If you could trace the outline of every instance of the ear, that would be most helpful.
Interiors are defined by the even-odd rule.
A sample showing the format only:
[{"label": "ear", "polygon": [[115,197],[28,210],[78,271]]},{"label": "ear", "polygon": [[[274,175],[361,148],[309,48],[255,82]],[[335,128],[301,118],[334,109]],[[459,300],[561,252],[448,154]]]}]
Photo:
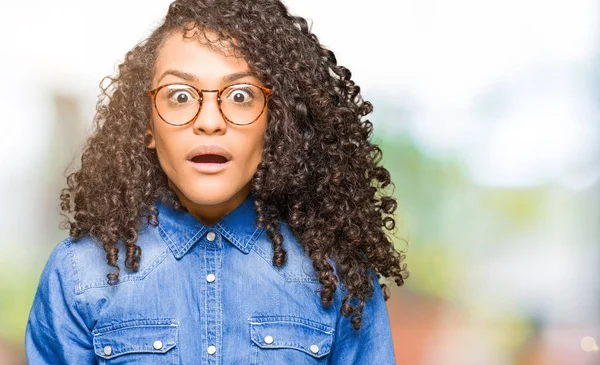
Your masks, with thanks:
[{"label": "ear", "polygon": [[147,129],[144,136],[145,138],[145,143],[148,149],[153,149],[155,148],[155,139],[153,134],[151,130]]}]

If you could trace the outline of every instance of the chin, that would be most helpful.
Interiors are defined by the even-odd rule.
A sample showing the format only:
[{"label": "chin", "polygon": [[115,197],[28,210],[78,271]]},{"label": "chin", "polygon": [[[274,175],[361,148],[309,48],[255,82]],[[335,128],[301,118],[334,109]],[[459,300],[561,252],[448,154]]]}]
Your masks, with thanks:
[{"label": "chin", "polygon": [[[237,176],[233,177],[225,176],[211,176],[203,177],[193,176],[193,177],[185,175],[181,181],[174,180],[170,180],[169,184],[175,191],[182,202],[186,201],[191,204],[196,205],[216,205],[226,203],[244,190],[248,183],[235,183],[246,180]],[[252,179],[250,175],[248,182]]]},{"label": "chin", "polygon": [[235,194],[235,192],[221,191],[216,191],[209,189],[201,191],[187,192],[183,192],[187,200],[194,204],[201,205],[215,205],[220,204],[227,201],[232,198]]}]

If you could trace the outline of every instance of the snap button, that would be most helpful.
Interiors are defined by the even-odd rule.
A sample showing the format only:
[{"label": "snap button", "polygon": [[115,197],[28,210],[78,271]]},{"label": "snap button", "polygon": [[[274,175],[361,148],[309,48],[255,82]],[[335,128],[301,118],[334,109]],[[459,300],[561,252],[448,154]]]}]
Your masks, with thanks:
[{"label": "snap button", "polygon": [[206,278],[208,282],[214,282],[216,278],[216,276],[215,275],[211,273],[212,274],[208,274]]},{"label": "snap button", "polygon": [[208,354],[212,355],[213,354],[216,352],[216,347],[211,345],[211,347],[210,345],[207,349]]},{"label": "snap button", "polygon": [[315,354],[319,352],[319,347],[316,345],[314,344],[310,346],[310,348],[311,352],[315,353]]},{"label": "snap button", "polygon": [[111,355],[112,351],[112,350],[111,346],[105,346],[103,350],[104,354],[108,356],[109,355]]},{"label": "snap button", "polygon": [[274,342],[274,338],[271,336],[267,336],[264,338],[264,342],[267,344],[272,344]]},{"label": "snap button", "polygon": [[155,340],[157,341],[154,341],[153,346],[154,349],[159,350],[163,347],[163,343],[159,340]]},{"label": "snap button", "polygon": [[211,242],[215,240],[216,236],[217,235],[213,232],[208,232],[207,237],[208,241],[212,241]]}]

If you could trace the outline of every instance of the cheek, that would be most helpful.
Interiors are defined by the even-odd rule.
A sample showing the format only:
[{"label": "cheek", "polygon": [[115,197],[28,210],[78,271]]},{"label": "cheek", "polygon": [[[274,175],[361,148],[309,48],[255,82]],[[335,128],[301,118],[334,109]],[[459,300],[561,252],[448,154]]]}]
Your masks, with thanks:
[{"label": "cheek", "polygon": [[244,176],[244,178],[253,175],[256,171],[258,166],[262,159],[264,140],[264,133],[261,128],[252,133],[248,133],[242,138],[240,138],[236,144],[240,147],[237,154],[239,157],[238,173]]},{"label": "cheek", "polygon": [[254,173],[258,165],[262,159],[263,139],[256,138],[251,141],[247,141],[243,144],[240,145],[245,147],[244,148],[239,155],[243,156],[242,171],[246,171],[246,173]]},{"label": "cheek", "polygon": [[250,155],[250,159],[258,164],[262,159],[262,155],[264,143],[264,138],[265,128],[260,128],[257,132],[253,137],[252,142],[252,146]]},{"label": "cheek", "polygon": [[256,159],[260,160],[262,157],[263,148],[264,144],[264,136],[261,135],[257,140],[256,145],[255,143],[254,155]]},{"label": "cheek", "polygon": [[172,138],[171,138],[160,130],[156,130],[155,137],[156,151],[161,167],[165,173],[169,174],[176,169],[175,162],[176,150],[177,144],[173,142]]}]

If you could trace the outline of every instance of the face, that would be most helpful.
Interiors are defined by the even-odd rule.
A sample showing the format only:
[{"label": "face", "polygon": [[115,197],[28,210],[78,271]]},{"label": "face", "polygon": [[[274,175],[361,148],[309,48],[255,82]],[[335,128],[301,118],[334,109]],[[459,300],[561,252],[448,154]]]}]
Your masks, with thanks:
[{"label": "face", "polygon": [[[204,92],[202,105],[195,121],[182,126],[171,125],[162,120],[154,107],[151,128],[148,132],[153,137],[148,147],[155,148],[162,168],[169,180],[169,184],[179,197],[184,206],[189,210],[203,216],[207,220],[216,220],[242,202],[249,192],[249,184],[261,160],[264,137],[267,125],[267,108],[254,123],[246,125],[235,125],[225,120],[219,110],[217,100],[217,92]],[[200,90],[219,90],[229,85],[245,82],[264,86],[257,78],[249,74],[250,70],[245,60],[214,51],[194,38],[184,39],[182,33],[175,33],[168,37],[161,48],[156,65],[152,85],[152,89],[168,84],[179,83],[193,86]],[[225,152],[229,160],[225,163],[220,159],[210,158],[213,150],[208,146],[216,146]],[[173,96],[170,100],[177,102],[185,101],[190,94],[180,93]],[[207,147],[208,155],[196,157],[190,160],[190,156],[203,147]],[[233,95],[236,101],[245,96]],[[222,99],[228,96],[222,94]]]}]

